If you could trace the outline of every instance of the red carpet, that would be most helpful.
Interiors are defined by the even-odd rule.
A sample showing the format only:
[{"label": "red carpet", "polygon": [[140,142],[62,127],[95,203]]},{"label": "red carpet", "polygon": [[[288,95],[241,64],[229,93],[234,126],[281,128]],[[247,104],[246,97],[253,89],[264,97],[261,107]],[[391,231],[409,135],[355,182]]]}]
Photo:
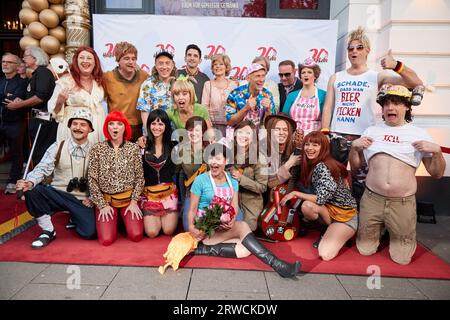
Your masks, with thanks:
[{"label": "red carpet", "polygon": [[[14,218],[15,206],[17,202],[16,195],[5,195],[1,189],[0,191],[0,224],[1,224],[13,218]],[[27,211],[24,201],[19,201],[18,204],[18,212],[17,212],[19,215],[24,212]]]},{"label": "red carpet", "polygon": [[[159,266],[165,264],[162,255],[165,251],[170,240],[168,236],[161,236],[155,239],[144,238],[140,243],[134,243],[121,236],[114,244],[108,247],[103,247],[95,240],[86,241],[80,238],[72,231],[65,230],[64,226],[67,221],[67,216],[63,214],[56,214],[53,219],[57,232],[57,239],[43,250],[33,250],[30,246],[32,241],[39,233],[39,228],[36,226],[0,246],[0,261],[9,261],[78,264],[138,266]],[[384,248],[376,254],[370,257],[360,256],[355,247],[342,249],[338,257],[330,262],[324,262],[317,256],[317,250],[312,247],[312,243],[317,239],[317,234],[310,233],[307,237],[283,243],[263,243],[281,258],[290,261],[298,259],[302,262],[302,271],[316,273],[359,275],[368,275],[367,268],[374,265],[380,266],[381,276],[438,279],[450,279],[450,265],[419,245],[410,265],[402,266],[391,261],[389,257],[388,248]],[[182,261],[179,267],[194,268],[209,268],[269,271],[273,270],[253,256],[242,259],[231,259],[200,256],[189,256]],[[170,268],[167,272],[173,272]]]}]

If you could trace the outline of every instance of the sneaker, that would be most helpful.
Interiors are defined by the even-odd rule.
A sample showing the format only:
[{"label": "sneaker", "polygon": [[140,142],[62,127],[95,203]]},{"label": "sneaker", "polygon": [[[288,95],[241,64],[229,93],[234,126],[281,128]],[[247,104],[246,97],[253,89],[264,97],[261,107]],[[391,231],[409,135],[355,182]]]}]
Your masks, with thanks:
[{"label": "sneaker", "polygon": [[16,192],[16,185],[12,183],[8,183],[4,191],[4,194],[15,194]]}]

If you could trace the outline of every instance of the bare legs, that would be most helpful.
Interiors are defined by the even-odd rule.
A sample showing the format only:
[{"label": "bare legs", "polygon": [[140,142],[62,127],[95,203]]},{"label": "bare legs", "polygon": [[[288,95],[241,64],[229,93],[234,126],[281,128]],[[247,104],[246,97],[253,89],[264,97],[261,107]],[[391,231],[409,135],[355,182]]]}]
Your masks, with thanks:
[{"label": "bare legs", "polygon": [[301,209],[304,216],[307,220],[312,221],[316,220],[320,217],[325,222],[328,227],[320,242],[318,247],[319,255],[324,261],[329,261],[336,257],[341,249],[347,241],[353,237],[356,231],[344,223],[333,223],[328,211],[325,206],[320,206],[310,201],[305,201],[302,205]]}]

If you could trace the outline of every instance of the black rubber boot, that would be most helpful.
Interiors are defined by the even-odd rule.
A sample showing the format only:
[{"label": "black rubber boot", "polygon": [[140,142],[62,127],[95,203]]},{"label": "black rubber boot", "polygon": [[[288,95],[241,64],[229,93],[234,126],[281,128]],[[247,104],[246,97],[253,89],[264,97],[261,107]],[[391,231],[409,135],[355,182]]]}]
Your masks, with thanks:
[{"label": "black rubber boot", "polygon": [[273,268],[281,277],[288,278],[292,278],[300,273],[301,264],[298,260],[295,263],[291,264],[279,259],[274,255],[266,248],[259,242],[253,233],[249,233],[242,241],[242,245],[250,251],[254,255],[259,259]]},{"label": "black rubber boot", "polygon": [[214,245],[204,245],[201,241],[198,245],[196,250],[194,251],[194,255],[200,255],[217,256],[229,258],[237,258],[235,249],[236,245],[235,243],[221,243]]}]

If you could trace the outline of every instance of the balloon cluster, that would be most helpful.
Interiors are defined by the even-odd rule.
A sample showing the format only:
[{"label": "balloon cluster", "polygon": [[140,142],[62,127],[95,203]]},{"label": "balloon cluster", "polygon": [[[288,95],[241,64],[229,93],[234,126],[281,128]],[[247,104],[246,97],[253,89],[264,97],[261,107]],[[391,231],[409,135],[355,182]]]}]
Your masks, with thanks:
[{"label": "balloon cluster", "polygon": [[22,8],[19,13],[20,21],[27,26],[23,31],[23,36],[19,43],[23,51],[28,46],[36,46],[40,47],[52,58],[58,57],[64,59],[64,55],[66,38],[66,30],[61,24],[65,17],[64,8],[64,0],[24,0],[22,3]]}]

